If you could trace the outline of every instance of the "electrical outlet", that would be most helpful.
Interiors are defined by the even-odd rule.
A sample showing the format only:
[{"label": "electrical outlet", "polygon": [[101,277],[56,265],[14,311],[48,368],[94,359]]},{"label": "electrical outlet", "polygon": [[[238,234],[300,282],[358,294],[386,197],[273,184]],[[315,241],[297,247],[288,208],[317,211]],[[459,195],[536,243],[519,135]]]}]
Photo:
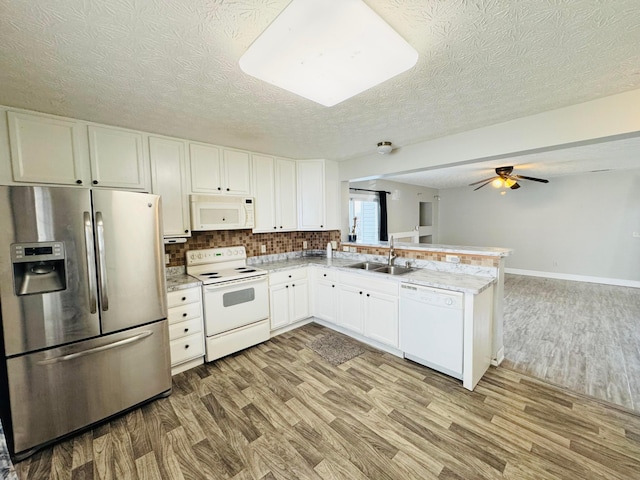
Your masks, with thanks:
[{"label": "electrical outlet", "polygon": [[336,250],[337,248],[337,241],[331,241],[331,245],[333,250]]},{"label": "electrical outlet", "polygon": [[303,249],[307,249],[308,248],[308,244],[307,241],[303,241],[302,249],[303,247]]},{"label": "electrical outlet", "polygon": [[355,247],[347,247],[349,248],[349,252],[351,253],[355,253],[357,252],[357,248]]},{"label": "electrical outlet", "polygon": [[343,251],[344,252],[349,252],[349,246],[344,246],[342,247]]},{"label": "electrical outlet", "polygon": [[170,254],[166,253],[165,256],[165,263],[167,266],[170,262]]},{"label": "electrical outlet", "polygon": [[455,255],[446,255],[445,260],[450,263],[456,263],[456,264],[460,262],[460,257]]},{"label": "electrical outlet", "polygon": [[266,245],[261,245],[261,253],[266,253],[267,249],[266,250]]}]

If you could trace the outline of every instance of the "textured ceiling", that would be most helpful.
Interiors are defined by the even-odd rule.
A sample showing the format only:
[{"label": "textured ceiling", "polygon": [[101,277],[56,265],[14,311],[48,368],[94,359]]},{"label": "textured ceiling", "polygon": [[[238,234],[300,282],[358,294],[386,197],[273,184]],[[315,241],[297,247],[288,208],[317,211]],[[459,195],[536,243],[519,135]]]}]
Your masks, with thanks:
[{"label": "textured ceiling", "polygon": [[[495,176],[495,167],[514,166],[513,173],[538,178],[550,179],[561,176],[603,171],[640,169],[640,136],[626,139],[531,154],[478,163],[473,163],[406,174],[384,177],[388,180],[439,189],[453,188],[467,186],[471,183]],[[527,186],[528,181],[520,181],[521,186]]]},{"label": "textured ceiling", "polygon": [[237,59],[287,4],[287,0],[50,0],[46,1],[0,0],[0,104],[290,157],[345,159],[373,152],[377,141],[388,140],[402,146],[630,90],[640,88],[640,0],[365,0],[419,51],[420,56],[415,68],[334,107],[323,107],[241,73]]}]

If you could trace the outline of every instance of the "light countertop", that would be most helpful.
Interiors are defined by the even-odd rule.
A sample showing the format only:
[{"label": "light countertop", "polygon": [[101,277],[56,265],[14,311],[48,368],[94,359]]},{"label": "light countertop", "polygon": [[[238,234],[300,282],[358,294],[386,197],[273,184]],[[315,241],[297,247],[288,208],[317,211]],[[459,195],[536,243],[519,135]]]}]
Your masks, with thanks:
[{"label": "light countertop", "polygon": [[191,276],[184,273],[169,275],[166,278],[167,292],[170,292],[185,289],[201,286],[202,282],[195,278]]},{"label": "light countertop", "polygon": [[[444,252],[466,254],[472,255],[491,256],[505,257],[510,255],[513,250],[508,248],[492,247],[464,246],[437,244],[409,243],[407,242],[394,242],[394,249],[399,250],[406,250],[432,252]],[[389,248],[389,242],[359,243],[341,242],[341,246],[367,247],[380,248]]]},{"label": "light countertop", "polygon": [[274,272],[296,268],[300,268],[313,265],[328,268],[336,268],[344,272],[366,276],[370,278],[377,278],[401,282],[474,294],[479,293],[495,283],[495,278],[491,277],[438,271],[421,268],[417,268],[413,271],[402,275],[395,276],[377,272],[348,268],[348,266],[358,262],[358,260],[342,258],[310,257],[298,257],[294,258],[252,263],[258,267],[270,272]]}]

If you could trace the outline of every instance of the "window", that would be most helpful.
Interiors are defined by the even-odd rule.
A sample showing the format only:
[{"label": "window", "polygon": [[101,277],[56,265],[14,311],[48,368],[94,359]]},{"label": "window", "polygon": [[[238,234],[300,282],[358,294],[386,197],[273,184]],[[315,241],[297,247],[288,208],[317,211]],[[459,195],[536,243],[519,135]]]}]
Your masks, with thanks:
[{"label": "window", "polygon": [[349,204],[350,229],[349,234],[352,234],[355,218],[355,227],[356,241],[359,243],[377,243],[379,239],[379,203],[376,195],[356,194],[351,194]]}]

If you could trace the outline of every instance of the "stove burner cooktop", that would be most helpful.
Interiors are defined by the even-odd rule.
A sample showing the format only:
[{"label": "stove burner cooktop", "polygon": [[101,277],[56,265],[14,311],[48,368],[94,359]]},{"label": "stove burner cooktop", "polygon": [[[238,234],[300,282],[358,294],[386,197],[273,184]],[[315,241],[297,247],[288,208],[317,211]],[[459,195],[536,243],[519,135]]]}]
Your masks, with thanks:
[{"label": "stove burner cooktop", "polygon": [[187,252],[187,273],[197,277],[206,285],[230,282],[232,281],[247,280],[268,274],[263,270],[246,264],[246,252],[243,246],[212,249],[207,249]]}]

